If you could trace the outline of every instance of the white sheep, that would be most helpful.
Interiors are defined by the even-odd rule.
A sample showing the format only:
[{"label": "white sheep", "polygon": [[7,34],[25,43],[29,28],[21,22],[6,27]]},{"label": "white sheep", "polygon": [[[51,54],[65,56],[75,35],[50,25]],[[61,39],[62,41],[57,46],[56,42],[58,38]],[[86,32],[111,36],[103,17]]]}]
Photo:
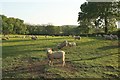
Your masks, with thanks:
[{"label": "white sheep", "polygon": [[71,46],[76,46],[76,43],[74,42],[68,42],[68,46],[73,47]]},{"label": "white sheep", "polygon": [[115,35],[110,34],[110,35],[113,39],[117,39],[118,41],[118,37],[119,36]]},{"label": "white sheep", "polygon": [[2,40],[8,40],[6,38],[2,38]]},{"label": "white sheep", "polygon": [[2,37],[2,40],[9,40],[9,37]]},{"label": "white sheep", "polygon": [[113,38],[111,36],[107,35],[103,35],[106,40],[112,40]]},{"label": "white sheep", "polygon": [[100,35],[99,33],[98,37],[102,37],[101,33]]},{"label": "white sheep", "polygon": [[75,41],[76,39],[80,40],[82,38],[79,36],[74,36]]},{"label": "white sheep", "polygon": [[53,60],[56,59],[62,59],[62,66],[66,65],[65,64],[65,52],[63,51],[53,51],[51,50],[53,49],[49,48],[47,50],[48,63],[49,65],[53,65]]},{"label": "white sheep", "polygon": [[33,40],[36,40],[37,38],[37,36],[31,36],[32,41]]},{"label": "white sheep", "polygon": [[58,44],[57,47],[59,49],[64,48],[62,47],[68,46],[68,41],[67,40],[63,42]]}]

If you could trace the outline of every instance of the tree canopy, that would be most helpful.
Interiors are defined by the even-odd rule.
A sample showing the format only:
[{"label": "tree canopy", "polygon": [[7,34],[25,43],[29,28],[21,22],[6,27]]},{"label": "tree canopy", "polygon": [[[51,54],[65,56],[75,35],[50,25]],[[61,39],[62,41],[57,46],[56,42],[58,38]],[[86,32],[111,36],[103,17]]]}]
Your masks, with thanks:
[{"label": "tree canopy", "polygon": [[[118,19],[119,15],[119,10],[118,6],[120,5],[120,2],[87,2],[83,3],[80,7],[81,10],[78,14],[78,21],[80,25],[80,26],[84,27],[88,27],[92,25],[97,28],[102,27],[104,28],[104,32],[107,33],[108,33],[109,30],[107,30],[111,27],[108,25],[112,23],[115,22],[114,23],[113,27],[116,27],[115,24],[116,26],[115,21]],[[84,25],[86,24],[87,26],[82,26],[84,23]],[[112,20],[114,19],[114,21]]]}]

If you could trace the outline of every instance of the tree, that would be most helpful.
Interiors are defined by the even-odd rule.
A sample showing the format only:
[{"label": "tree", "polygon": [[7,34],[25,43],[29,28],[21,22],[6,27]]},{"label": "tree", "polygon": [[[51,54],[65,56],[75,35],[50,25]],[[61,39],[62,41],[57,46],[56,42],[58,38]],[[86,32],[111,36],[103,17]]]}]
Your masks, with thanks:
[{"label": "tree", "polygon": [[13,26],[14,25],[10,24],[7,23],[8,19],[6,16],[2,15],[1,14],[2,20],[2,32],[5,36],[6,35],[12,32],[13,28]]},{"label": "tree", "polygon": [[99,21],[104,21],[101,23],[104,23],[105,27],[104,25],[105,28],[104,29],[105,33],[108,33],[108,24],[111,22],[107,21],[112,18],[117,18],[118,16],[118,3],[116,2],[85,2],[85,3],[81,5],[80,10],[81,8],[81,12],[78,13],[78,21],[80,24],[80,21],[86,21],[87,19],[88,23],[90,21],[94,21],[95,26],[97,27],[99,25]]},{"label": "tree", "polygon": [[2,32],[4,35],[9,34],[25,34],[27,29],[26,25],[25,25],[23,20],[17,18],[9,17],[9,18],[3,15],[0,15],[2,18]]}]

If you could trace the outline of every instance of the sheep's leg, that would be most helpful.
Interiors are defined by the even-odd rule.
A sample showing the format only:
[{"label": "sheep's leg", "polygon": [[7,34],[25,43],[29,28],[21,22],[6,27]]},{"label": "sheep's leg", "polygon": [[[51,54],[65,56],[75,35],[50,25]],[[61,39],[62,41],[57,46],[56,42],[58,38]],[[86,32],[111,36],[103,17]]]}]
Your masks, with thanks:
[{"label": "sheep's leg", "polygon": [[65,61],[63,61],[63,65],[61,66],[65,66]]},{"label": "sheep's leg", "polygon": [[62,62],[62,66],[66,65],[65,64],[65,57],[63,57]]},{"label": "sheep's leg", "polygon": [[53,65],[53,61],[51,60],[49,60],[49,65]]},{"label": "sheep's leg", "polygon": [[53,65],[53,61],[51,61],[51,65]]},{"label": "sheep's leg", "polygon": [[51,61],[49,59],[48,64],[51,65]]}]

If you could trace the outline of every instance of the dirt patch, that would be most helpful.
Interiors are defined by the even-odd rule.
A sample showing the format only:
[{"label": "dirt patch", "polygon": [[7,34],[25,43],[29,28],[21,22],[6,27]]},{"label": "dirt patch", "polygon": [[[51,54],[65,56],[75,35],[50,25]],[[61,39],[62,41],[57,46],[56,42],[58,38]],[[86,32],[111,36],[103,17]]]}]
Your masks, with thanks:
[{"label": "dirt patch", "polygon": [[[36,78],[54,78],[56,75],[56,77],[61,76],[59,74],[50,72],[47,71],[48,68],[51,68],[51,66],[48,66],[47,61],[48,60],[43,60],[37,61],[39,60],[34,61],[30,61],[32,60],[28,61],[26,66],[21,65],[14,67],[13,67],[9,69],[5,69],[5,71],[3,68],[3,78],[9,77],[8,78],[14,77],[15,79],[17,75],[24,73],[25,74],[26,73],[27,75],[27,73],[31,75],[24,76],[23,74],[24,77],[31,78],[34,76]],[[74,64],[69,63],[71,62],[66,62],[66,65],[63,67],[61,63],[58,61],[56,61],[52,67],[53,67],[63,70],[72,74],[73,73],[77,71],[73,65]]]}]

